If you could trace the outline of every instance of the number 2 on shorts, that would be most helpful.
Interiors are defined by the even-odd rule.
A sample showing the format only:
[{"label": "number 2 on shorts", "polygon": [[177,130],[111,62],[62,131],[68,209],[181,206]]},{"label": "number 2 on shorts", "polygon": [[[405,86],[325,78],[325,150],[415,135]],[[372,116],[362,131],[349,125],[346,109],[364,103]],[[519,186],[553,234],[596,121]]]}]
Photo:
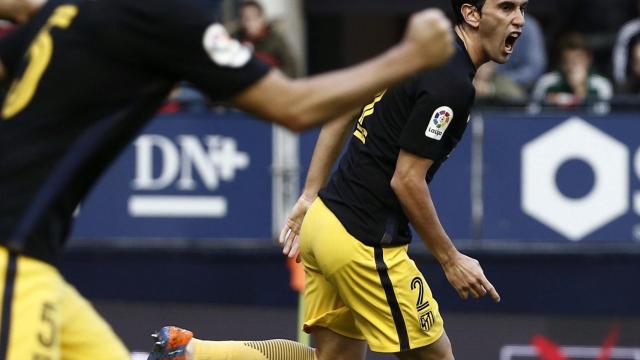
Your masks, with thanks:
[{"label": "number 2 on shorts", "polygon": [[416,303],[416,307],[418,311],[419,312],[429,307],[429,303],[428,301],[424,301],[424,285],[423,281],[420,277],[416,277],[412,280],[411,285],[411,289],[414,290],[418,287],[418,298]]}]

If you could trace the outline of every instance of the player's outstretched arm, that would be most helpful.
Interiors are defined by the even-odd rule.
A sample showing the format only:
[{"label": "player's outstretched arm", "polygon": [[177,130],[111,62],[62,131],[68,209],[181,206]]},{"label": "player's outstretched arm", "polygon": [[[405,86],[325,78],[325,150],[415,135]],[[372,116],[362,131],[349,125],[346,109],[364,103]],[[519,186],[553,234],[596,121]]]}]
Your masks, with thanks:
[{"label": "player's outstretched arm", "polygon": [[425,179],[429,167],[434,163],[430,160],[420,157],[401,150],[396,166],[395,172],[391,181],[391,186],[400,201],[407,216],[425,244],[440,263],[444,270],[448,280],[462,298],[466,300],[471,294],[475,299],[489,294],[495,302],[500,302],[500,297],[494,287],[486,278],[478,261],[460,253],[456,248],[446,233],[439,220]]},{"label": "player's outstretched arm", "polygon": [[278,239],[281,246],[283,246],[283,254],[291,258],[297,256],[299,245],[299,235],[302,222],[307,211],[317,196],[318,191],[327,183],[332,167],[341,153],[341,150],[353,127],[356,115],[359,110],[355,110],[349,112],[330,122],[324,125],[316,143],[303,190],[301,195],[289,214]]},{"label": "player's outstretched arm", "polygon": [[234,105],[267,120],[275,122],[295,131],[299,131],[318,125],[362,104],[380,90],[391,86],[421,70],[436,67],[447,61],[454,52],[453,39],[450,23],[441,11],[431,9],[415,14],[410,21],[407,32],[403,41],[378,57],[353,67],[303,79],[291,80],[276,70],[271,71],[267,76],[234,98]]}]

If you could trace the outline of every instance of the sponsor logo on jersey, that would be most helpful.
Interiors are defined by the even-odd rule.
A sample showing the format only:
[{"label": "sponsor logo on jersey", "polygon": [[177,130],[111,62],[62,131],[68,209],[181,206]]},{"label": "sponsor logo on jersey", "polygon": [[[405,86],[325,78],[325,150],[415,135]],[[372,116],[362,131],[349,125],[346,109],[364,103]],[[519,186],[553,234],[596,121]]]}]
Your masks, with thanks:
[{"label": "sponsor logo on jersey", "polygon": [[205,50],[209,56],[217,65],[234,68],[239,68],[245,65],[251,59],[251,50],[236,40],[231,38],[225,28],[220,24],[215,23],[209,26],[204,33],[203,44]]},{"label": "sponsor logo on jersey", "polygon": [[441,140],[453,118],[453,111],[450,107],[442,106],[436,109],[431,118],[429,124],[425,133],[426,136],[435,140]]}]

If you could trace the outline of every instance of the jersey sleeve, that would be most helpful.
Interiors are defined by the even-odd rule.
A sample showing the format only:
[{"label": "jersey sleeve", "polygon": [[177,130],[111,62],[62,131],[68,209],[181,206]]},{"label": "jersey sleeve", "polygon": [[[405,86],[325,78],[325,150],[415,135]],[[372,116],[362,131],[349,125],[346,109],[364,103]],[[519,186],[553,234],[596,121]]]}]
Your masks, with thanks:
[{"label": "jersey sleeve", "polygon": [[410,153],[429,159],[436,160],[448,154],[451,149],[450,137],[454,135],[452,123],[462,121],[466,123],[468,110],[464,105],[464,100],[468,98],[468,90],[464,87],[451,84],[446,89],[437,78],[418,79],[414,84],[416,96],[415,104],[400,135],[399,146]]},{"label": "jersey sleeve", "polygon": [[270,71],[270,67],[254,57],[250,49],[229,36],[223,26],[217,23],[203,24],[202,30],[190,35],[200,39],[199,44],[184,48],[184,61],[176,63],[182,78],[194,84],[213,98],[221,100],[228,99],[257,82]]},{"label": "jersey sleeve", "polygon": [[[164,0],[164,8],[145,9],[153,14],[156,28],[136,32],[140,35],[139,45],[144,54],[154,66],[171,75],[177,80],[187,80],[215,100],[227,100],[258,81],[270,71],[269,66],[256,59],[250,49],[231,38],[223,26],[215,21],[215,2],[203,0]],[[137,26],[138,19],[132,19]]]}]

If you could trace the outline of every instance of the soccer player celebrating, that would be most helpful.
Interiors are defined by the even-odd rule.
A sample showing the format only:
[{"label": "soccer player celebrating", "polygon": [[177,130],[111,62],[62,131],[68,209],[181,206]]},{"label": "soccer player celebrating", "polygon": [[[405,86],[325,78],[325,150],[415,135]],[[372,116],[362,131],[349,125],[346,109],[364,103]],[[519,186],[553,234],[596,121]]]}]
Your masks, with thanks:
[{"label": "soccer player celebrating", "polygon": [[[459,141],[466,129],[475,94],[472,82],[477,68],[488,61],[503,63],[507,61],[522,30],[527,0],[452,0],[456,22],[457,50],[453,58],[442,67],[425,71],[397,86],[381,92],[355,116],[346,115],[324,126],[316,146],[302,195],[294,207],[280,237],[284,253],[294,258],[299,249],[306,276],[303,305],[305,312],[305,330],[311,333],[317,346],[315,350],[284,340],[261,342],[210,342],[192,339],[192,333],[172,327],[163,328],[159,334],[156,350],[150,359],[169,359],[172,351],[184,352],[179,359],[248,359],[273,360],[290,358],[303,359],[340,360],[364,359],[367,345],[375,352],[395,353],[399,359],[453,359],[453,353],[438,306],[422,274],[407,254],[407,244],[411,241],[410,222],[442,267],[450,283],[463,299],[489,296],[496,302],[500,301],[499,294],[485,276],[477,261],[458,252],[439,221],[427,185]],[[328,178],[346,135],[351,135],[349,146],[335,173]]]},{"label": "soccer player celebrating", "polygon": [[[304,295],[305,329],[315,337],[318,359],[363,359],[367,344],[373,351],[395,353],[399,359],[453,359],[453,353],[438,306],[422,274],[407,254],[407,244],[411,241],[410,222],[443,269],[449,281],[462,298],[489,296],[496,302],[501,301],[498,293],[485,276],[477,261],[458,252],[439,221],[427,185],[460,140],[468,123],[475,93],[472,83],[476,68],[488,61],[506,62],[523,27],[527,0],[452,0],[456,20],[457,51],[452,60],[440,68],[423,72],[400,85],[378,94],[356,117],[355,130],[349,116],[325,126],[317,142],[303,193],[292,211],[280,238],[288,255],[295,256],[299,240],[301,257],[307,278]],[[329,179],[330,168],[338,155],[346,134],[352,134],[349,146],[336,171]]]},{"label": "soccer player celebrating", "polygon": [[[256,60],[247,48],[230,38],[224,29],[213,17],[213,2],[206,0],[60,0],[47,3],[27,23],[0,42],[0,75],[10,86],[0,110],[0,292],[0,359],[64,359],[125,360],[128,355],[122,343],[89,304],[64,280],[55,267],[67,237],[74,209],[102,172],[153,115],[175,84],[183,79],[189,81],[216,100],[225,100],[264,119],[298,131],[319,124],[363,102],[377,92],[423,69],[436,67],[448,60],[454,50],[450,24],[439,10],[427,10],[414,15],[402,42],[377,58],[356,67],[307,79],[292,80]],[[0,14],[16,19],[32,13],[32,7],[17,6],[22,0],[0,0]]]}]

